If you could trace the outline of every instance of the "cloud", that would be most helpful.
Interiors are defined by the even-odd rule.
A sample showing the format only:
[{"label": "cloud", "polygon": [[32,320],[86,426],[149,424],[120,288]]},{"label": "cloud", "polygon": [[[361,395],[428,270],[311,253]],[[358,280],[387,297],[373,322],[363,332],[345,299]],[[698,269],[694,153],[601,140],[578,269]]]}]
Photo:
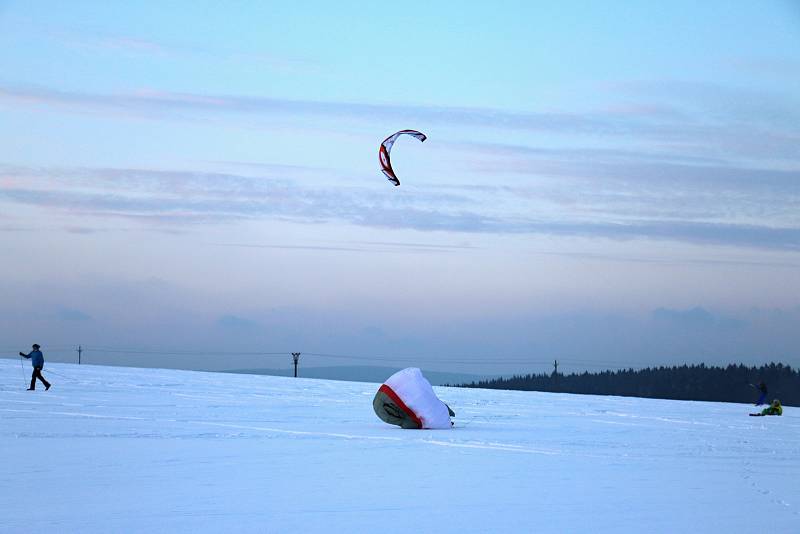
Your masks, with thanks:
[{"label": "cloud", "polygon": [[567,113],[517,113],[488,109],[398,105],[315,101],[229,95],[208,95],[151,90],[132,93],[103,94],[67,91],[43,87],[0,85],[0,101],[40,106],[55,106],[75,111],[114,112],[136,113],[150,118],[177,117],[187,113],[283,114],[292,115],[301,114],[368,119],[379,117],[395,119],[416,119],[440,123],[496,127],[508,129],[605,133],[623,133],[630,129],[623,123],[619,123],[609,116]]},{"label": "cloud", "polygon": [[66,46],[95,52],[151,59],[187,60],[214,61],[224,63],[241,63],[252,67],[282,70],[304,70],[319,69],[320,63],[313,58],[283,53],[278,54],[258,48],[236,48],[220,46],[212,48],[195,43],[159,40],[139,35],[105,31],[85,24],[78,27],[54,26],[31,20],[27,25],[37,31],[44,37],[49,37],[57,41],[57,46]]},{"label": "cloud", "polygon": [[226,329],[237,330],[244,330],[248,331],[257,329],[260,326],[254,321],[234,315],[222,315],[217,321],[217,325]]},{"label": "cloud", "polygon": [[66,321],[76,321],[78,322],[91,321],[92,317],[88,314],[82,311],[76,309],[68,308],[62,308],[55,313],[56,317],[61,320]]},{"label": "cloud", "polygon": [[369,252],[392,253],[422,253],[426,254],[437,253],[448,253],[460,249],[473,249],[477,247],[437,245],[433,244],[422,244],[375,242],[354,242],[348,245],[298,245],[251,243],[219,243],[218,246],[238,248],[257,248],[291,250],[304,250],[338,252]]},{"label": "cloud", "polygon": [[[306,186],[284,170],[283,178],[242,176],[233,174],[131,169],[30,169],[0,166],[0,176],[15,178],[0,184],[0,200],[8,203],[54,209],[71,214],[97,218],[120,218],[147,223],[161,230],[180,230],[181,225],[216,224],[226,220],[270,218],[311,224],[338,222],[377,228],[454,232],[468,234],[531,234],[594,237],[624,240],[642,238],[786,250],[800,250],[800,228],[794,207],[799,197],[792,173],[766,172],[759,174],[763,183],[757,188],[732,171],[734,179],[729,185],[711,169],[703,193],[679,188],[704,177],[699,170],[689,170],[684,177],[659,180],[642,178],[640,187],[619,187],[613,179],[571,184],[569,188],[545,186],[481,188],[439,188],[432,186],[400,192],[387,188]],[[86,232],[92,225],[71,223],[70,231]],[[338,250],[360,248],[351,244],[332,247]],[[635,181],[632,176],[615,175],[624,182]],[[735,218],[727,214],[739,210]]]},{"label": "cloud", "polygon": [[517,227],[517,232],[609,238],[623,240],[639,238],[680,241],[701,244],[714,244],[794,251],[800,251],[800,228],[775,228],[728,224],[709,224],[694,222],[644,222],[633,221],[619,224],[584,223],[580,224],[524,224]]},{"label": "cloud", "polygon": [[657,308],[651,313],[653,321],[657,325],[692,331],[706,331],[710,330],[723,331],[742,331],[749,326],[748,321],[736,317],[714,314],[702,307],[680,310],[664,308]]},{"label": "cloud", "polygon": [[90,227],[82,226],[66,226],[64,229],[69,233],[79,235],[85,235],[97,233],[100,229]]},{"label": "cloud", "polygon": [[779,261],[766,259],[746,260],[742,259],[700,258],[659,258],[643,256],[593,253],[587,252],[572,252],[539,250],[530,252],[535,255],[569,257],[579,259],[599,260],[615,262],[637,263],[671,265],[679,263],[685,265],[739,266],[776,267],[794,269],[800,267],[800,262],[789,260]]},{"label": "cloud", "polygon": [[19,232],[32,232],[36,230],[32,227],[23,227],[12,225],[0,224],[0,232],[16,233]]},{"label": "cloud", "polygon": [[369,241],[364,242],[359,242],[365,245],[374,246],[387,247],[391,249],[416,250],[423,250],[427,251],[432,250],[444,251],[463,250],[473,250],[479,248],[475,246],[467,244],[457,244],[447,245],[437,244],[415,243],[394,242],[380,241],[382,242]]},{"label": "cloud", "polygon": [[[410,314],[376,313],[375,295],[354,294],[344,309],[322,302],[301,306],[282,307],[275,299],[248,301],[231,297],[213,300],[201,292],[155,279],[135,281],[86,275],[78,284],[56,279],[43,282],[7,282],[0,289],[9,305],[0,310],[0,334],[8,348],[30,346],[31,339],[43,345],[52,359],[55,346],[65,347],[64,357],[73,361],[76,347],[82,343],[88,361],[101,362],[102,349],[169,351],[169,355],[106,352],[105,360],[116,364],[153,365],[179,365],[191,368],[246,366],[231,352],[283,352],[287,363],[289,350],[358,356],[374,361],[428,367],[439,366],[517,372],[556,358],[569,370],[600,366],[638,366],[694,362],[716,363],[778,361],[799,365],[800,343],[796,328],[800,322],[800,306],[752,309],[747,306],[719,309],[702,301],[685,307],[655,303],[651,312],[621,312],[614,301],[592,311],[556,311],[544,302],[529,302],[527,307],[479,307],[468,318],[444,308],[435,313]],[[70,309],[58,303],[74,301],[90,302],[94,317],[91,322],[72,322],[59,318],[53,311]],[[181,351],[198,353],[179,358]]]},{"label": "cloud", "polygon": [[228,243],[226,244],[216,244],[219,246],[237,248],[257,248],[270,249],[293,250],[309,250],[318,251],[341,252],[363,252],[369,249],[365,247],[328,246],[318,245],[290,245],[268,244],[255,244],[233,243]]},{"label": "cloud", "polygon": [[797,165],[789,169],[774,168],[767,161],[759,165],[739,163],[735,155],[727,157],[714,157],[707,155],[695,155],[690,152],[655,147],[632,149],[584,147],[554,148],[482,142],[445,142],[440,143],[447,148],[462,154],[465,167],[489,173],[512,172],[517,173],[589,178],[622,183],[640,182],[677,183],[683,185],[704,184],[765,187],[791,187],[793,192],[800,191],[800,153],[794,152]]},{"label": "cloud", "polygon": [[663,308],[659,308],[653,311],[652,315],[654,320],[681,326],[698,327],[707,327],[714,324],[714,317],[706,310],[700,307],[696,307],[688,310],[676,310]]},{"label": "cloud", "polygon": [[168,47],[161,43],[146,39],[128,36],[103,34],[95,32],[67,33],[60,32],[59,34],[67,44],[88,48],[119,51],[153,55],[167,55],[177,50],[173,47]]},{"label": "cloud", "polygon": [[688,115],[700,115],[706,120],[714,120],[732,123],[743,121],[776,124],[788,127],[796,131],[800,113],[797,107],[798,96],[790,92],[770,91],[721,85],[716,83],[680,80],[641,80],[613,82],[608,85],[608,89],[632,97],[637,101],[659,101]]},{"label": "cloud", "polygon": [[486,108],[381,104],[349,102],[333,102],[218,94],[204,94],[149,90],[124,93],[92,93],[62,90],[39,86],[0,84],[0,101],[37,106],[57,107],[73,111],[88,112],[119,112],[147,117],[153,119],[198,117],[213,114],[273,115],[280,114],[291,116],[304,115],[371,120],[378,118],[469,127],[486,127],[507,130],[595,135],[641,136],[678,141],[689,135],[707,135],[709,130],[688,129],[684,120],[665,113],[656,106],[642,106],[634,113],[613,108],[586,112],[560,111],[537,112],[529,111],[508,111]]},{"label": "cloud", "polygon": [[461,165],[472,173],[481,176],[518,176],[527,178],[526,182],[509,185],[497,180],[497,185],[474,184],[466,186],[479,193],[527,198],[539,204],[570,211],[594,222],[629,222],[635,220],[690,222],[796,228],[800,222],[796,205],[800,200],[800,161],[797,170],[787,170],[706,159],[691,160],[670,152],[576,149],[541,149],[523,146],[482,144],[469,144],[463,147],[454,144],[452,149],[464,151],[465,155]]},{"label": "cloud", "polygon": [[[743,57],[733,57],[726,61],[731,66],[737,70],[744,70],[758,76],[762,76],[767,75],[787,79],[797,79],[800,75],[800,60],[788,57]],[[797,21],[800,23],[800,16]]]},{"label": "cloud", "polygon": [[[59,109],[71,112],[141,117],[153,120],[194,120],[286,117],[296,121],[301,117],[336,120],[339,128],[343,119],[367,122],[384,121],[433,125],[457,128],[455,138],[479,138],[489,132],[547,134],[556,139],[567,139],[573,146],[577,139],[590,140],[594,151],[579,149],[576,153],[585,157],[600,154],[603,149],[609,157],[613,151],[635,153],[646,143],[650,152],[671,152],[670,161],[695,164],[703,160],[723,164],[733,161],[789,162],[796,168],[798,161],[797,147],[800,143],[800,103],[796,96],[697,83],[668,80],[610,83],[596,90],[619,103],[602,106],[595,110],[521,111],[484,108],[299,100],[223,94],[205,94],[148,89],[117,93],[94,93],[0,82],[0,104],[24,105],[40,109]],[[625,145],[602,149],[596,147],[621,143]]]}]

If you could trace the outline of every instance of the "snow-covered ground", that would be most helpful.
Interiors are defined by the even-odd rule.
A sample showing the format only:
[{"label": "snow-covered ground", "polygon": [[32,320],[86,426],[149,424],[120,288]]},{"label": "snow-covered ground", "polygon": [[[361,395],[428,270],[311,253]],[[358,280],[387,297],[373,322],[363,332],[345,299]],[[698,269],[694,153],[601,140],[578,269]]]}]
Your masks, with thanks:
[{"label": "snow-covered ground", "polygon": [[751,418],[749,405],[467,389],[435,388],[457,413],[454,430],[406,431],[382,423],[371,410],[376,384],[165,370],[48,364],[44,373],[55,385],[50,391],[24,391],[31,367],[12,360],[0,360],[0,531],[7,532],[567,532],[800,532],[800,408],[786,408],[783,417]]}]

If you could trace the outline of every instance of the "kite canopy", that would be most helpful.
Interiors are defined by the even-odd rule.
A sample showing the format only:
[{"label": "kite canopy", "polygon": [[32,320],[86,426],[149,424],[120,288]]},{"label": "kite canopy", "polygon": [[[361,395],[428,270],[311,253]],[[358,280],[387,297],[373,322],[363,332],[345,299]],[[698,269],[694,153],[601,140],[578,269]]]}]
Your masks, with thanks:
[{"label": "kite canopy", "polygon": [[388,423],[408,429],[448,429],[452,427],[450,416],[455,415],[444,402],[437,398],[431,385],[418,368],[407,368],[394,374],[380,387],[373,400],[373,407],[379,418]]},{"label": "kite canopy", "polygon": [[379,150],[379,159],[382,171],[390,182],[394,183],[395,186],[399,186],[400,182],[395,174],[391,164],[390,155],[393,144],[400,135],[409,135],[414,137],[423,142],[427,139],[426,135],[416,130],[401,130],[387,137],[382,143]]}]

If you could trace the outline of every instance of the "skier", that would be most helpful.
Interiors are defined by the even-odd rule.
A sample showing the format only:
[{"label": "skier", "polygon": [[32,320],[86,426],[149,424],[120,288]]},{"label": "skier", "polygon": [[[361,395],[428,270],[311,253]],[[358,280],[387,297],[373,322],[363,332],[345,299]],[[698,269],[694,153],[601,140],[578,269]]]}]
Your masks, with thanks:
[{"label": "skier", "polygon": [[763,379],[758,385],[750,384],[753,387],[757,389],[760,393],[758,399],[755,404],[755,406],[759,406],[765,403],[768,392],[767,387]]},{"label": "skier", "polygon": [[780,402],[778,399],[774,399],[771,405],[760,412],[762,413],[751,413],[750,416],[770,416],[774,415],[781,416],[782,414],[782,407]]},{"label": "skier", "polygon": [[33,370],[30,386],[27,391],[34,391],[37,377],[44,385],[46,390],[50,390],[51,384],[42,376],[41,372],[44,366],[44,358],[42,353],[38,344],[33,344],[32,347],[33,350],[27,355],[21,352],[18,354],[25,358],[31,359]]}]

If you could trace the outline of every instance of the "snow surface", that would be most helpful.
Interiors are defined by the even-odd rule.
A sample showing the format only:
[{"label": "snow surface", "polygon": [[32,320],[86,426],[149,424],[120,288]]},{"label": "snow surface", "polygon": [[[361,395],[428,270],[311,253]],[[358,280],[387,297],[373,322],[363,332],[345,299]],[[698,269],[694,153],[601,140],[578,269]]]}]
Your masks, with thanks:
[{"label": "snow surface", "polygon": [[50,391],[25,392],[31,366],[0,359],[0,489],[0,530],[7,532],[625,532],[800,532],[800,409],[787,407],[783,417],[751,418],[749,405],[435,387],[457,414],[454,430],[406,431],[383,423],[373,414],[371,402],[378,384],[166,370],[48,364],[43,374],[55,384]]}]

